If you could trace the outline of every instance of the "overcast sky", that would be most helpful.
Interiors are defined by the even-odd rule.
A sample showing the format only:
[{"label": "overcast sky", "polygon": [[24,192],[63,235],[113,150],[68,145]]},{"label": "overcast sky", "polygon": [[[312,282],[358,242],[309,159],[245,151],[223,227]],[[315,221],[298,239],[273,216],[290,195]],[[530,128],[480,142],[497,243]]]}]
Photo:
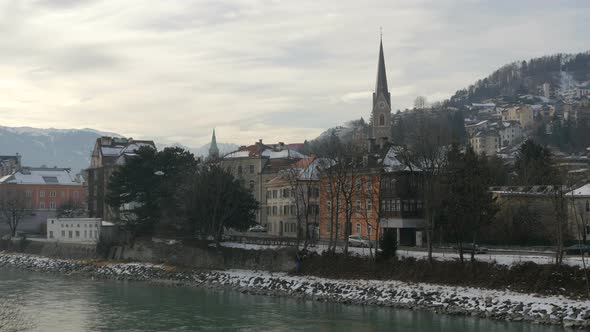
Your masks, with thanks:
[{"label": "overcast sky", "polygon": [[371,108],[371,92],[375,84],[380,26],[382,26],[387,71],[394,109],[410,107],[417,95],[426,95],[429,101],[441,100],[508,62],[561,52],[578,52],[590,49],[590,1],[531,0],[527,1],[408,1],[310,0],[272,1],[244,0],[232,1],[76,0],[0,0],[0,125],[67,128],[92,128],[138,138],[147,138],[198,146],[209,141],[212,127],[216,127],[218,141],[246,144],[262,138],[267,142],[298,142],[313,138],[326,129],[360,117],[368,118]]}]

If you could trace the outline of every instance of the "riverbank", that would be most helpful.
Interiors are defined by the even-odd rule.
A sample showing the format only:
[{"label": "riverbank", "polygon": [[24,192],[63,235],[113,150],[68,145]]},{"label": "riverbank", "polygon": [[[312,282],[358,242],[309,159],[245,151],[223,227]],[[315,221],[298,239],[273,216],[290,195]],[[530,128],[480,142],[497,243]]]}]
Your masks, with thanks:
[{"label": "riverbank", "polygon": [[590,301],[580,301],[557,296],[542,296],[530,295],[509,291],[486,290],[476,288],[445,286],[423,283],[416,284],[398,281],[364,280],[337,280],[308,276],[292,276],[285,273],[260,272],[243,270],[211,271],[187,270],[165,265],[142,263],[116,263],[100,261],[68,260],[54,259],[32,255],[0,253],[0,266],[91,278],[123,280],[132,280],[179,285],[200,286],[210,288],[229,288],[246,293],[274,296],[288,296],[319,301],[330,301],[348,304],[387,306],[429,311],[453,315],[465,315],[509,321],[523,321],[540,324],[551,324],[577,328],[590,328]]}]

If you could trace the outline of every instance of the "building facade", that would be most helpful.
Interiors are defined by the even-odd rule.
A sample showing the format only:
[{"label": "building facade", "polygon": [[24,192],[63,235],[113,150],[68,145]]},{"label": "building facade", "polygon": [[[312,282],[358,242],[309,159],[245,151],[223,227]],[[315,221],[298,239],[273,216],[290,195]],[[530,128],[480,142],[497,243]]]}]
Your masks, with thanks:
[{"label": "building facade", "polygon": [[259,203],[259,210],[256,218],[258,223],[262,225],[267,225],[267,204],[266,200],[267,184],[278,175],[279,171],[292,165],[306,156],[282,143],[271,145],[263,144],[261,139],[253,145],[240,147],[239,149],[224,156],[220,161],[220,165],[231,172],[239,180],[242,185],[250,190],[255,198]]},{"label": "building facade", "polygon": [[500,147],[500,139],[496,131],[490,130],[485,130],[477,132],[469,138],[469,142],[475,153],[480,154],[484,154],[488,156],[495,156]]},{"label": "building facade", "polygon": [[268,234],[280,237],[297,237],[306,233],[313,240],[318,238],[319,218],[319,198],[320,194],[319,169],[320,160],[310,157],[299,161],[289,168],[282,171],[266,184],[266,202],[267,230]]},{"label": "building facade", "polygon": [[22,167],[21,160],[21,156],[17,153],[16,155],[12,156],[4,155],[6,156],[0,156],[0,178],[4,176],[12,174],[17,171]]},{"label": "building facade", "polygon": [[72,175],[70,169],[66,168],[41,168],[23,167],[12,174],[0,178],[0,189],[4,191],[11,191],[20,194],[29,213],[23,218],[19,225],[20,230],[32,233],[44,233],[43,226],[48,218],[55,217],[58,209],[66,204],[76,208],[82,215],[87,209],[87,186],[76,177]]},{"label": "building facade", "polygon": [[0,179],[0,186],[23,192],[27,198],[28,208],[37,211],[54,211],[63,205],[69,203],[86,208],[87,189],[84,183],[79,182],[77,178],[73,176],[68,168],[37,168],[25,167],[12,174],[4,177]]},{"label": "building facade", "polygon": [[534,113],[532,107],[528,105],[520,105],[518,106],[510,107],[502,110],[502,121],[515,121],[519,123],[522,128],[527,129],[531,129],[534,124]]},{"label": "building facade", "polygon": [[52,218],[47,220],[47,239],[51,241],[62,242],[93,243],[97,243],[100,236],[101,226],[101,222],[100,218]]},{"label": "building facade", "polygon": [[91,157],[91,166],[85,171],[88,184],[88,195],[87,204],[90,217],[100,218],[104,220],[113,220],[116,216],[117,212],[112,209],[106,204],[105,200],[108,188],[108,182],[111,175],[118,166],[125,164],[126,158],[132,157],[137,149],[144,146],[150,147],[156,149],[154,141],[148,140],[135,140],[131,138],[123,138],[103,136],[96,140]]}]

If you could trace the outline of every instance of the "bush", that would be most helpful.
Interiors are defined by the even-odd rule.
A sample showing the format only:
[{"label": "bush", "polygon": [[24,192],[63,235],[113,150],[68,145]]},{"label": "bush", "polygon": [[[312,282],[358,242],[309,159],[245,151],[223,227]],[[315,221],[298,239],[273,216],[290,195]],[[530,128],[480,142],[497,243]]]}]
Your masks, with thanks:
[{"label": "bush", "polygon": [[380,241],[380,247],[382,251],[380,253],[381,257],[385,259],[389,259],[395,257],[397,249],[397,243],[396,234],[392,231],[388,231],[390,230],[384,232],[382,239]]}]

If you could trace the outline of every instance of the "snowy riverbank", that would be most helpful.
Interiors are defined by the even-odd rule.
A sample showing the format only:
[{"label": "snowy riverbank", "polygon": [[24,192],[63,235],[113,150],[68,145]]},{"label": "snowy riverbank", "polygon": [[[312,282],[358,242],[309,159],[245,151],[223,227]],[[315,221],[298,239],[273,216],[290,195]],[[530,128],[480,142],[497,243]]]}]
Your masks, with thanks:
[{"label": "snowy riverbank", "polygon": [[500,320],[521,321],[543,324],[553,324],[581,328],[590,328],[590,301],[579,301],[561,297],[529,295],[510,291],[487,290],[464,287],[456,287],[427,284],[413,284],[396,281],[358,280],[335,280],[305,276],[292,276],[287,274],[238,270],[220,271],[181,271],[169,266],[141,263],[121,263],[62,260],[29,255],[0,253],[0,266],[13,267],[38,271],[95,278],[102,278],[122,280],[136,280],[218,288],[228,288],[247,293],[275,296],[290,296],[320,301],[331,301],[350,304],[389,306],[432,311],[439,313],[458,315],[469,315]]}]

